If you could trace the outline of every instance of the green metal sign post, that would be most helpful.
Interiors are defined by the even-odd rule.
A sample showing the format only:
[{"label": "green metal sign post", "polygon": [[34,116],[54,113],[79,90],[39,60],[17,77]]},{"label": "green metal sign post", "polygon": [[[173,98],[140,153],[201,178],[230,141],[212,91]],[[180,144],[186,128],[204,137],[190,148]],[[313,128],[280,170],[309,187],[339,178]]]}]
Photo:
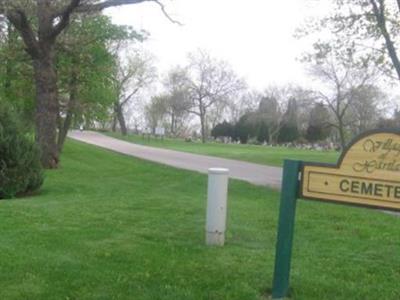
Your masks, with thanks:
[{"label": "green metal sign post", "polygon": [[289,287],[291,256],[294,231],[295,215],[297,198],[314,200],[390,210],[400,211],[400,185],[399,174],[400,158],[399,160],[400,131],[376,130],[362,134],[354,139],[342,153],[336,164],[328,164],[285,160],[284,164],[278,227],[272,295],[273,300],[282,299],[288,296]]},{"label": "green metal sign post", "polygon": [[276,247],[275,266],[273,282],[272,297],[274,299],[282,299],[287,296],[289,289],[289,282],[291,258],[293,236],[294,228],[296,205],[299,188],[299,176],[301,169],[301,161],[285,160],[284,163],[282,187],[281,188],[281,196],[279,217],[277,241]]}]

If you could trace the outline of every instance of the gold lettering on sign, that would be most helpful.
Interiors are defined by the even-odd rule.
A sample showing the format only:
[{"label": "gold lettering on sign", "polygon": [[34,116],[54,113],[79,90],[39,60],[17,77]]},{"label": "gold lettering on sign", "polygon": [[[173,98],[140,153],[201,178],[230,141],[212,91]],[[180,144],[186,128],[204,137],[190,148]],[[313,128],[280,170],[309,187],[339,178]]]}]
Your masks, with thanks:
[{"label": "gold lettering on sign", "polygon": [[[365,152],[378,155],[376,159],[366,160],[359,162],[355,162],[352,169],[356,172],[363,172],[372,173],[376,170],[385,170],[393,172],[400,172],[400,143],[396,142],[389,138],[384,141],[375,140],[368,138],[363,144],[363,148]],[[388,161],[388,157],[392,157],[394,158]]]}]

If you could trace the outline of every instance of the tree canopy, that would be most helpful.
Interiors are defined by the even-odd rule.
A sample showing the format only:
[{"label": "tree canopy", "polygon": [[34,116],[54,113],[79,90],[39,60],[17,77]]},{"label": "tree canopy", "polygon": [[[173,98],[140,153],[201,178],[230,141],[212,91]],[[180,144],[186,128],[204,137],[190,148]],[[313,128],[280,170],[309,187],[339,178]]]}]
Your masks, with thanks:
[{"label": "tree canopy", "polygon": [[57,51],[56,42],[60,35],[69,25],[74,14],[92,14],[110,7],[147,2],[152,2],[159,5],[164,15],[173,21],[166,13],[163,4],[157,0],[106,0],[102,1],[92,0],[71,0],[67,1],[55,0],[0,0],[0,16],[4,17],[15,27],[23,42],[25,50],[31,59],[36,93],[35,100],[35,131],[36,141],[40,145],[42,157],[41,162],[45,168],[57,168],[59,160],[59,147],[56,141],[57,137],[57,127],[60,109],[58,83],[55,60]]}]

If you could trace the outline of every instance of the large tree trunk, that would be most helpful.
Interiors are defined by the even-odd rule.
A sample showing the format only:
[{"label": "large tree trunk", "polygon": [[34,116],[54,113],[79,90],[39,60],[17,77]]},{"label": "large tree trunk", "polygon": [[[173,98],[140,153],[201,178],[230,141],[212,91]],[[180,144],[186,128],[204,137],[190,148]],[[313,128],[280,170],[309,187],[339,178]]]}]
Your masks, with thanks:
[{"label": "large tree trunk", "polygon": [[57,168],[59,160],[59,154],[58,147],[56,142],[57,134],[58,100],[57,85],[57,76],[54,68],[54,64],[52,52],[53,48],[50,46],[44,49],[39,57],[35,58],[33,62],[36,90],[36,113],[35,117],[36,133],[36,140],[40,147],[41,151],[41,161],[44,168]]},{"label": "large tree trunk", "polygon": [[120,128],[122,135],[127,135],[127,129],[125,119],[123,114],[123,110],[121,105],[117,104],[115,104],[115,113],[117,117],[120,127]]}]

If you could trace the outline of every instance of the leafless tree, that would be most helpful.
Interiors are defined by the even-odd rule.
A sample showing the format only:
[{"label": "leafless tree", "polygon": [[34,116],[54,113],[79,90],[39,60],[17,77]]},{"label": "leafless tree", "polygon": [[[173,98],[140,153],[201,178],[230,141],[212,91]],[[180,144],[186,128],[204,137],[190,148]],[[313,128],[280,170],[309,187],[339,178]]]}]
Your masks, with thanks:
[{"label": "leafless tree", "polygon": [[244,90],[238,96],[232,97],[232,101],[229,102],[227,107],[228,113],[228,118],[232,123],[236,123],[239,121],[240,117],[248,113],[256,111],[263,96],[261,92],[254,90]]},{"label": "leafless tree", "polygon": [[169,125],[169,131],[172,136],[175,136],[182,132],[185,126],[188,122],[189,115],[188,111],[191,106],[187,81],[187,69],[178,66],[171,69],[168,73],[163,83],[166,91],[166,95],[164,95],[165,107],[166,113],[169,117],[170,120]]},{"label": "leafless tree", "polygon": [[317,95],[315,91],[310,89],[304,88],[300,86],[292,86],[290,96],[297,101],[297,126],[301,134],[305,135],[308,127],[310,116],[311,111],[318,99]]},{"label": "leafless tree", "polygon": [[155,129],[163,123],[165,119],[167,111],[166,107],[167,103],[168,100],[165,98],[169,96],[163,95],[157,95],[159,96],[154,96],[152,97],[150,102],[146,105],[144,109],[144,113],[147,125],[147,128],[150,129],[151,133],[155,134]]},{"label": "leafless tree", "polygon": [[351,126],[352,135],[357,135],[367,130],[375,128],[380,119],[384,116],[388,107],[389,103],[386,96],[381,89],[374,85],[370,84],[371,85],[365,85],[353,90],[352,93],[352,99],[350,107],[350,113],[352,121]]},{"label": "leafless tree", "polygon": [[351,108],[356,106],[356,102],[359,98],[361,91],[366,91],[367,87],[373,86],[376,79],[376,71],[367,64],[361,66],[350,59],[342,60],[338,60],[328,54],[312,67],[312,74],[321,81],[327,87],[326,91],[320,91],[319,94],[320,99],[328,108],[334,116],[333,121],[330,125],[337,130],[339,136],[341,147],[344,148],[347,141],[347,130],[351,124],[355,121],[351,114]]},{"label": "leafless tree", "polygon": [[288,85],[286,86],[270,86],[265,89],[264,93],[259,105],[257,113],[257,117],[267,124],[269,141],[271,143],[277,143],[278,137],[279,132],[283,124],[284,116],[290,97],[291,99],[290,86]]},{"label": "leafless tree", "polygon": [[188,68],[188,85],[192,107],[189,111],[199,117],[201,128],[201,135],[203,144],[206,140],[207,136],[207,119],[209,110],[229,99],[231,95],[245,88],[245,84],[243,80],[237,77],[237,76],[226,62],[213,58],[207,53],[203,51],[199,51],[189,55],[190,62]]}]

